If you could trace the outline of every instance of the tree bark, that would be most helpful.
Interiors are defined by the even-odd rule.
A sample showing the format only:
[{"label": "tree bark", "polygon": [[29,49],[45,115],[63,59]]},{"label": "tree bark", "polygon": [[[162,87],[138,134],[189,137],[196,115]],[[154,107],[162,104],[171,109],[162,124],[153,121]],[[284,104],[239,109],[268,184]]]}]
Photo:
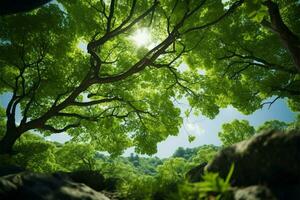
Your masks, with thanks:
[{"label": "tree bark", "polygon": [[1,139],[0,144],[0,155],[3,154],[7,154],[11,155],[13,152],[13,146],[18,138],[19,138],[21,134],[18,132],[16,128],[10,128],[12,129],[7,129],[7,130],[3,138]]},{"label": "tree bark", "polygon": [[268,0],[263,3],[267,6],[269,14],[271,21],[271,23],[264,23],[263,25],[267,26],[269,28],[276,33],[279,37],[282,43],[289,52],[292,58],[296,68],[300,74],[300,38],[289,29],[283,21],[279,9],[278,4],[272,1],[273,0]]}]

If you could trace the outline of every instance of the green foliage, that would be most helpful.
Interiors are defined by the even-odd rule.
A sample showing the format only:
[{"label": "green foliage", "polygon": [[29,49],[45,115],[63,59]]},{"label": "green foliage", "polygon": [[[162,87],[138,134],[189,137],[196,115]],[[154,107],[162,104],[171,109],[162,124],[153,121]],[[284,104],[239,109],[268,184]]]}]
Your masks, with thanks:
[{"label": "green foliage", "polygon": [[158,166],[158,179],[160,184],[163,185],[167,185],[174,182],[179,182],[183,180],[184,173],[188,170],[188,163],[182,158],[172,158],[167,160],[162,164],[163,165]]},{"label": "green foliage", "polygon": [[176,157],[183,158],[187,160],[191,159],[195,154],[196,156],[196,154],[198,150],[198,148],[188,148],[178,147],[174,153],[173,153],[172,157]]},{"label": "green foliage", "polygon": [[77,143],[68,142],[58,149],[56,153],[56,160],[57,164],[58,164],[64,168],[64,170],[70,171],[81,170],[95,170],[95,166],[96,162],[95,157],[96,152],[94,148],[89,144],[75,144]]},{"label": "green foliage", "polygon": [[263,124],[258,127],[256,131],[258,133],[262,133],[266,131],[275,130],[281,131],[284,132],[288,132],[298,130],[296,131],[300,130],[300,115],[298,114],[295,119],[295,120],[289,123],[277,120],[273,120],[267,121]]},{"label": "green foliage", "polygon": [[[220,109],[231,105],[244,113],[249,114],[260,108],[264,100],[272,96],[286,97],[292,101],[299,102],[296,95],[299,91],[299,74],[295,70],[290,54],[282,45],[278,37],[265,29],[258,23],[267,16],[266,8],[261,0],[247,1],[236,9],[229,9],[220,1],[191,1],[163,0],[156,4],[149,0],[137,1],[100,1],[68,0],[50,4],[31,12],[2,17],[0,21],[0,93],[13,93],[11,101],[13,107],[20,106],[23,124],[17,124],[14,117],[8,117],[12,128],[23,130],[36,130],[47,136],[55,132],[66,132],[78,143],[88,143],[100,151],[106,151],[115,156],[122,154],[128,147],[135,147],[136,153],[156,154],[156,145],[171,135],[177,135],[182,122],[181,111],[174,104],[175,99],[186,98],[196,114],[202,114],[212,119],[218,114]],[[296,34],[299,30],[299,21],[293,18],[300,9],[296,1],[290,2],[279,0],[280,6],[284,11],[281,17]],[[152,42],[156,47],[151,50],[145,46],[139,47],[130,39],[135,31],[146,27],[151,34]],[[87,42],[88,52],[78,48],[79,42]],[[237,1],[229,1],[227,6],[236,5]],[[15,116],[15,109],[9,109],[10,115]],[[193,141],[195,137],[189,136],[189,142]],[[182,70],[182,64],[187,64],[186,69]]]},{"label": "green foliage", "polygon": [[288,104],[292,111],[297,112],[299,112],[300,110],[300,99],[299,98],[294,100],[290,99],[288,100]]},{"label": "green foliage", "polygon": [[103,175],[108,179],[116,180],[116,189],[119,197],[125,199],[139,200],[140,199],[148,199],[152,196],[155,185],[155,180],[154,176],[150,176],[143,172],[140,168],[135,166],[125,158],[116,158],[112,159],[107,157],[104,159],[100,160],[97,166],[100,170]]},{"label": "green foliage", "polygon": [[194,165],[198,165],[201,163],[205,162],[209,162],[214,156],[218,151],[220,148],[216,146],[212,145],[201,145],[203,146],[192,148],[186,148],[180,147],[177,149],[176,150],[172,156],[176,158],[176,157],[183,158],[190,162],[196,164]]},{"label": "green foliage", "polygon": [[[12,157],[2,156],[1,162],[16,164],[33,171],[42,172],[85,170],[100,170],[106,178],[117,180],[116,189],[122,199],[173,199],[182,191],[183,199],[225,198],[230,188],[229,180],[233,172],[233,165],[225,181],[214,173],[205,173],[203,182],[184,185],[185,173],[194,165],[210,161],[220,148],[208,145],[197,148],[177,149],[172,158],[161,160],[157,158],[143,158],[133,154],[128,158],[116,157],[130,147],[134,147],[137,153],[155,154],[157,150],[156,145],[171,135],[177,135],[183,122],[181,110],[173,103],[178,99],[186,99],[196,114],[201,114],[212,119],[218,114],[220,109],[230,105],[244,113],[249,114],[262,107],[264,100],[274,96],[288,99],[291,110],[299,111],[300,76],[295,67],[289,51],[283,46],[278,36],[261,25],[262,20],[270,20],[263,0],[245,0],[243,5],[224,16],[228,9],[221,1],[210,0],[204,1],[192,0],[186,1],[168,0],[154,1],[150,0],[126,1],[115,1],[115,7],[111,1],[61,0],[31,12],[2,17],[0,19],[0,94],[11,93],[10,109],[0,108],[0,139],[18,130],[22,135],[15,144],[14,150],[18,153]],[[235,120],[223,125],[219,135],[224,147],[254,136],[254,128],[245,120]],[[300,11],[299,1],[275,0],[280,6],[283,21],[296,35],[300,33],[300,22],[297,17]],[[159,45],[151,50],[145,46],[139,47],[130,40],[133,34],[141,28],[148,28],[152,38],[152,45]],[[48,141],[36,134],[25,132],[33,129],[44,136],[48,136],[55,132],[65,132],[72,137],[71,141],[63,145]],[[294,129],[300,127],[300,116],[292,124],[276,121],[265,122],[258,130],[273,128],[282,129]],[[77,47],[80,42],[87,42],[87,52]],[[21,122],[16,121],[16,107],[21,109]],[[108,152],[110,156],[100,156],[99,151]],[[229,7],[238,1],[232,0],[227,3]],[[195,136],[189,136],[189,142],[194,141]]]},{"label": "green foliage", "polygon": [[[299,102],[299,74],[288,52],[283,46],[278,36],[265,27],[260,24],[261,19],[269,20],[268,14],[262,0],[246,0],[244,4],[230,17],[223,20],[211,29],[197,34],[194,38],[199,38],[200,44],[193,49],[189,54],[183,57],[192,73],[197,73],[201,70],[206,72],[198,77],[197,82],[193,87],[197,90],[199,99],[189,98],[191,105],[198,109],[201,113],[212,118],[218,114],[220,108],[224,108],[231,105],[246,114],[250,114],[256,110],[261,108],[265,100],[274,96],[287,97],[290,101]],[[300,23],[295,21],[297,14],[300,10],[300,5],[295,0],[289,1],[280,0],[274,2],[278,3],[283,20],[289,28],[299,34]],[[231,0],[228,4],[230,5],[235,1]],[[296,109],[300,106],[292,106]]]},{"label": "green foliage", "polygon": [[41,137],[35,134],[31,133],[26,133],[20,138],[15,147],[15,151],[20,152],[11,158],[14,160],[15,164],[19,165],[25,168],[26,169],[38,172],[53,172],[59,169],[59,165],[56,163],[55,156],[56,147],[53,143],[46,141]]},{"label": "green foliage", "polygon": [[225,180],[218,175],[218,173],[206,172],[204,173],[203,177],[203,181],[196,183],[187,183],[183,185],[181,191],[180,190],[181,199],[194,200],[199,200],[203,199],[204,200],[214,199],[218,200],[223,199],[232,199],[231,196],[230,191],[231,189],[230,180],[234,170],[234,164],[232,164]]},{"label": "green foliage", "polygon": [[196,138],[197,137],[193,135],[189,135],[188,138],[189,143],[193,142]]},{"label": "green foliage", "polygon": [[3,109],[0,105],[0,139],[4,136],[5,132],[6,120],[5,122],[6,117],[4,107]]},{"label": "green foliage", "polygon": [[187,163],[185,159],[181,158],[170,158],[163,163],[163,165],[158,166],[157,171],[158,169],[158,173],[156,177],[156,187],[153,195],[154,199],[171,199],[175,194],[175,197],[178,191],[178,185],[182,183],[183,183],[185,175],[186,172],[190,169],[191,165],[190,163]]},{"label": "green foliage", "polygon": [[254,127],[250,126],[248,121],[244,120],[233,120],[232,122],[223,124],[222,127],[222,131],[218,133],[218,135],[224,146],[228,146],[244,140],[249,138],[254,135],[255,131]]},{"label": "green foliage", "polygon": [[137,155],[133,155],[135,154],[131,153],[130,157],[127,158],[130,163],[132,163],[135,168],[141,173],[143,173],[149,175],[153,175],[157,174],[157,166],[162,164],[163,162],[162,160],[157,157],[150,157],[148,158],[140,157]]},{"label": "green foliage", "polygon": [[291,131],[295,130],[299,131],[300,129],[300,115],[298,114],[296,118],[293,122],[288,125],[287,130],[287,131]]},{"label": "green foliage", "polygon": [[204,145],[200,147],[199,147],[196,155],[192,157],[192,162],[198,165],[205,162],[208,162],[213,159],[213,158],[217,153],[220,149],[219,147],[212,145]]},{"label": "green foliage", "polygon": [[246,13],[248,13],[248,16],[254,21],[260,23],[264,18],[268,16],[267,7],[262,4],[263,1],[261,0],[246,0],[245,3]]},{"label": "green foliage", "polygon": [[272,130],[274,130],[285,131],[288,126],[288,123],[276,120],[269,120],[271,121],[266,121],[265,123],[258,127],[256,131],[257,133],[261,133],[265,131]]}]

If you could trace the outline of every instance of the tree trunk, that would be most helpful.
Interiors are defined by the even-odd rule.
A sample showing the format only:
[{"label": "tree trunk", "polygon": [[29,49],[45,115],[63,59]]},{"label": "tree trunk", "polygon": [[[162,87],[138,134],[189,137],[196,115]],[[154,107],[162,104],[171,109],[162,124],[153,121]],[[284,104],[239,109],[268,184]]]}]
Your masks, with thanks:
[{"label": "tree trunk", "polygon": [[18,129],[13,128],[11,129],[7,129],[7,130],[3,138],[1,139],[0,144],[0,154],[10,154],[10,156],[13,152],[13,146],[18,138],[20,137],[20,135],[17,130]]},{"label": "tree trunk", "polygon": [[279,9],[278,4],[272,1],[273,0],[268,0],[263,3],[268,7],[268,10],[271,21],[270,26],[269,28],[276,33],[277,33],[282,43],[289,52],[292,58],[296,68],[300,74],[300,38],[289,29],[283,21],[282,17],[281,17]]}]

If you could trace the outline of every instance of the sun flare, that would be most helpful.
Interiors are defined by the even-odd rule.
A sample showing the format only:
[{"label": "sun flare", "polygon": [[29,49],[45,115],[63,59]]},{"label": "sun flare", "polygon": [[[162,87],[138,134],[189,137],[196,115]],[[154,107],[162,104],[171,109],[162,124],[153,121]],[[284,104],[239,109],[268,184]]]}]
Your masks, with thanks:
[{"label": "sun flare", "polygon": [[145,46],[150,45],[151,41],[151,36],[149,30],[146,28],[142,28],[137,30],[136,30],[131,37],[131,38],[136,45],[140,47],[143,46]]}]

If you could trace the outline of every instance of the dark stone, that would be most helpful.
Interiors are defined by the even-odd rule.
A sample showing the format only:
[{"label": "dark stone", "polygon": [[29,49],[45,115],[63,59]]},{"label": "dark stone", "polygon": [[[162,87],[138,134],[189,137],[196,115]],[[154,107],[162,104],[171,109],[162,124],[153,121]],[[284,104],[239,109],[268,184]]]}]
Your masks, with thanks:
[{"label": "dark stone", "polygon": [[71,178],[74,182],[83,183],[88,186],[95,190],[100,191],[105,189],[105,179],[103,175],[97,171],[83,170],[79,171],[76,171],[68,173],[67,172],[67,176]]},{"label": "dark stone", "polygon": [[186,178],[191,182],[198,182],[202,180],[202,176],[204,173],[204,169],[207,164],[207,162],[204,162],[188,171],[186,175]]},{"label": "dark stone", "polygon": [[213,172],[218,172],[220,176],[225,178],[227,175],[231,164],[234,163],[235,167],[231,181],[232,185],[236,186],[265,185],[271,186],[273,187],[279,185],[294,185],[300,183],[300,132],[294,133],[284,133],[273,131],[258,135],[257,136],[226,148],[220,151],[218,155],[204,168],[208,171]]},{"label": "dark stone", "polygon": [[300,184],[295,184],[297,185],[280,185],[274,186],[270,188],[271,190],[274,194],[279,200],[299,200],[300,198]]},{"label": "dark stone", "polygon": [[234,186],[233,195],[235,200],[271,200],[275,199],[282,200],[300,200],[300,131],[295,131],[288,133],[283,133],[276,131],[271,131],[256,136],[247,140],[223,149],[217,154],[213,160],[204,167],[202,164],[188,172],[188,176],[191,181],[201,181],[201,176],[204,171],[219,173],[221,177],[226,178],[232,163],[236,164],[234,170],[231,180],[231,185]]},{"label": "dark stone", "polygon": [[104,184],[104,188],[106,191],[110,191],[113,192],[117,190],[117,186],[119,181],[121,181],[120,179],[116,178],[108,178],[106,179],[105,180]]},{"label": "dark stone", "polygon": [[83,199],[94,200],[109,200],[106,196],[101,193],[94,190],[84,184],[76,183],[71,181],[67,179],[62,176],[53,175],[41,174],[26,172],[15,174],[0,177],[0,199],[12,199],[35,200],[79,200]]},{"label": "dark stone", "polygon": [[84,170],[79,170],[81,171],[67,172],[59,172],[52,174],[55,176],[61,178],[70,179],[70,180],[78,183],[82,183],[88,186],[97,191],[102,191],[104,190],[112,192],[116,191],[117,184],[119,180],[115,178],[109,178],[105,179],[103,175],[98,171]]},{"label": "dark stone", "polygon": [[0,177],[3,176],[11,174],[13,174],[25,171],[25,169],[21,167],[14,165],[0,165]]}]

